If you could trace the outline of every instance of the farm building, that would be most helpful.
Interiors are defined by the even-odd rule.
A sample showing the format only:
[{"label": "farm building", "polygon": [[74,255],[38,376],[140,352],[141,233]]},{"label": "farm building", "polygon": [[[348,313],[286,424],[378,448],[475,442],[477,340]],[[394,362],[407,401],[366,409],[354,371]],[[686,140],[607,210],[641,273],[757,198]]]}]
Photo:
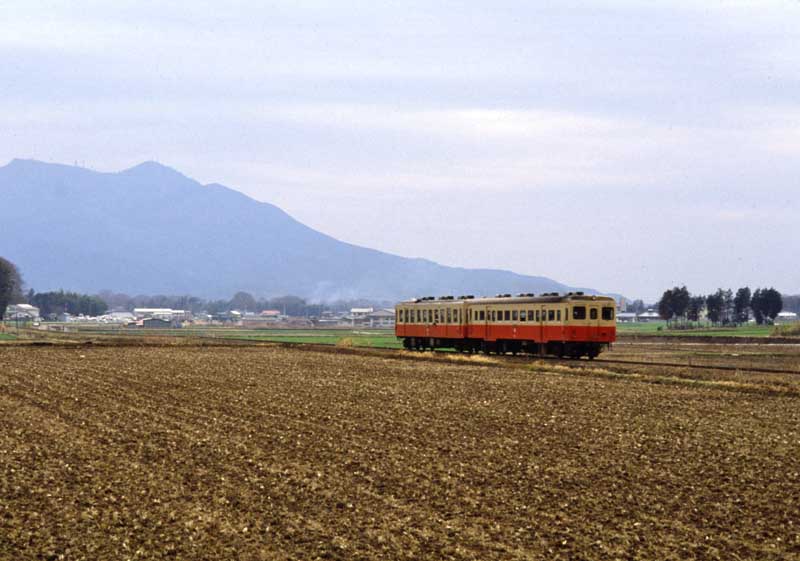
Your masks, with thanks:
[{"label": "farm building", "polygon": [[649,308],[647,311],[637,316],[637,321],[643,322],[662,321],[661,316],[656,312]]},{"label": "farm building", "polygon": [[40,309],[28,304],[16,304],[7,306],[4,317],[6,318],[4,319],[26,321],[35,320],[40,317]]},{"label": "farm building", "polygon": [[797,313],[793,312],[780,312],[774,320],[775,324],[786,324],[798,322],[800,319]]},{"label": "farm building", "polygon": [[134,308],[133,313],[136,319],[157,318],[169,321],[182,321],[191,320],[192,316],[191,312],[183,310],[176,310],[169,308]]},{"label": "farm building", "polygon": [[266,328],[274,326],[287,320],[287,316],[282,315],[280,311],[274,310],[265,310],[257,315],[253,314],[248,314],[241,317],[241,326],[249,328]]},{"label": "farm building", "polygon": [[169,328],[173,327],[173,323],[171,321],[159,318],[146,318],[140,321],[143,328]]}]

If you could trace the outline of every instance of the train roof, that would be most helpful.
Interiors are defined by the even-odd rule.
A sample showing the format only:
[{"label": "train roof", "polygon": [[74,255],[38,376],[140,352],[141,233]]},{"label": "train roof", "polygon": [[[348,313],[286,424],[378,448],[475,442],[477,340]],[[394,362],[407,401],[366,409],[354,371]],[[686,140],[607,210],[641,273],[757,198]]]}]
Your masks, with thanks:
[{"label": "train roof", "polygon": [[435,298],[431,297],[419,298],[402,302],[400,303],[405,305],[412,304],[454,304],[458,303],[477,304],[506,304],[551,303],[569,301],[585,301],[616,302],[613,298],[607,296],[593,295],[587,295],[582,292],[571,292],[566,294],[550,293],[545,293],[538,296],[531,294],[527,294],[515,296],[507,295],[500,295],[493,297],[481,297],[477,298],[470,296],[462,296],[456,297],[448,296]]}]

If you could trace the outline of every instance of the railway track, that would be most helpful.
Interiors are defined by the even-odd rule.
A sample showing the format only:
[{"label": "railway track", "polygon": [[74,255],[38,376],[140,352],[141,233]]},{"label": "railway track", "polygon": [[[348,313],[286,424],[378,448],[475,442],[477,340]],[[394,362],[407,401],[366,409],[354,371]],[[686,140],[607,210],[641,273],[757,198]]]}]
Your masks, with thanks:
[{"label": "railway track", "polygon": [[[726,365],[713,365],[690,363],[620,360],[622,359],[569,359],[550,356],[522,355],[483,355],[502,361],[511,363],[528,364],[532,361],[547,361],[575,367],[589,367],[599,365],[643,366],[686,369],[728,371],[732,372],[743,371],[759,373],[800,375],[800,370],[776,369],[748,366]],[[234,339],[238,341],[254,343],[267,343],[292,348],[306,348],[314,351],[352,354],[377,355],[420,360],[432,359],[439,360],[454,356],[471,356],[467,354],[455,353],[451,351],[435,351],[418,352],[399,349],[391,349],[368,347],[338,347],[332,344],[316,343],[255,341],[251,339]]]},{"label": "railway track", "polygon": [[[177,337],[181,346],[235,346],[264,345],[311,350],[321,352],[340,354],[353,354],[369,356],[388,356],[402,359],[440,362],[454,356],[472,356],[444,350],[419,352],[397,349],[369,347],[342,347],[327,343],[317,343],[259,340],[250,338],[203,336],[189,338]],[[648,361],[597,358],[592,360],[559,358],[554,356],[520,355],[481,355],[510,364],[526,365],[534,361],[546,361],[572,367],[585,368],[602,365],[672,368],[736,372],[741,371],[769,374],[800,375],[800,370],[766,368],[749,365],[736,365],[726,364],[714,365],[691,363]],[[165,341],[172,336],[152,336],[148,341],[137,341],[132,335],[120,337],[109,337],[85,341],[55,337],[51,341],[41,340],[18,341],[17,344],[79,346],[116,346],[114,344],[152,346],[175,346]],[[474,362],[475,365],[491,366],[494,364]],[[152,339],[165,338],[164,343],[157,343]]]}]

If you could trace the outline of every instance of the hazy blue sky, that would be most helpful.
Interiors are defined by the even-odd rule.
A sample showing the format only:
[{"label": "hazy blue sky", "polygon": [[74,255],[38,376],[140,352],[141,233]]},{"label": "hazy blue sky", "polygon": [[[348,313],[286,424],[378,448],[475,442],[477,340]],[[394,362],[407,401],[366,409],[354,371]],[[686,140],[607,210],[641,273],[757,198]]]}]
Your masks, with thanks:
[{"label": "hazy blue sky", "polygon": [[422,256],[450,265],[503,268],[650,299],[677,282],[699,292],[726,286],[773,284],[782,291],[800,293],[800,2],[566,2],[355,2],[63,1],[7,0],[0,7],[0,162],[16,157],[80,164],[103,171],[118,170],[153,158],[205,183],[219,182],[278,205],[302,221],[343,240],[409,256]]}]

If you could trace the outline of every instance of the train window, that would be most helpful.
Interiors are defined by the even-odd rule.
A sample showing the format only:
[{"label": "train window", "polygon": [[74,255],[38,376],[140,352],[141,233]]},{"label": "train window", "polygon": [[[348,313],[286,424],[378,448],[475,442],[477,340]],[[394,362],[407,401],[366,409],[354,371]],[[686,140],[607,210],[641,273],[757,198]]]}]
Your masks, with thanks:
[{"label": "train window", "polygon": [[479,321],[485,321],[485,311],[481,310],[479,313]]},{"label": "train window", "polygon": [[518,312],[517,310],[513,310],[511,313],[511,320],[514,321],[518,321]]},{"label": "train window", "polygon": [[613,320],[614,318],[614,308],[610,307],[603,307],[602,310],[602,319],[608,321]]},{"label": "train window", "polygon": [[578,320],[584,320],[586,317],[586,310],[585,306],[577,306],[573,307],[573,316],[572,314],[573,319]]},{"label": "train window", "polygon": [[398,319],[399,323],[403,323],[405,322],[405,318],[406,310],[404,309],[400,310],[400,311],[398,315]]},{"label": "train window", "polygon": [[598,318],[598,312],[596,308],[591,308],[590,311],[590,319],[595,320]]},{"label": "train window", "polygon": [[557,315],[556,319],[557,321],[561,321],[561,311],[560,309],[556,311]]},{"label": "train window", "polygon": [[555,310],[551,309],[549,310],[548,311],[548,320],[546,321],[554,321],[555,319]]},{"label": "train window", "polygon": [[448,323],[448,324],[452,322],[452,314],[450,309],[447,309],[446,314],[446,323]]},{"label": "train window", "polygon": [[509,321],[511,320],[510,316],[510,312],[509,310],[505,310],[504,313],[504,321]]},{"label": "train window", "polygon": [[519,318],[520,322],[525,322],[527,319],[527,314],[526,310],[521,310],[519,313]]}]

